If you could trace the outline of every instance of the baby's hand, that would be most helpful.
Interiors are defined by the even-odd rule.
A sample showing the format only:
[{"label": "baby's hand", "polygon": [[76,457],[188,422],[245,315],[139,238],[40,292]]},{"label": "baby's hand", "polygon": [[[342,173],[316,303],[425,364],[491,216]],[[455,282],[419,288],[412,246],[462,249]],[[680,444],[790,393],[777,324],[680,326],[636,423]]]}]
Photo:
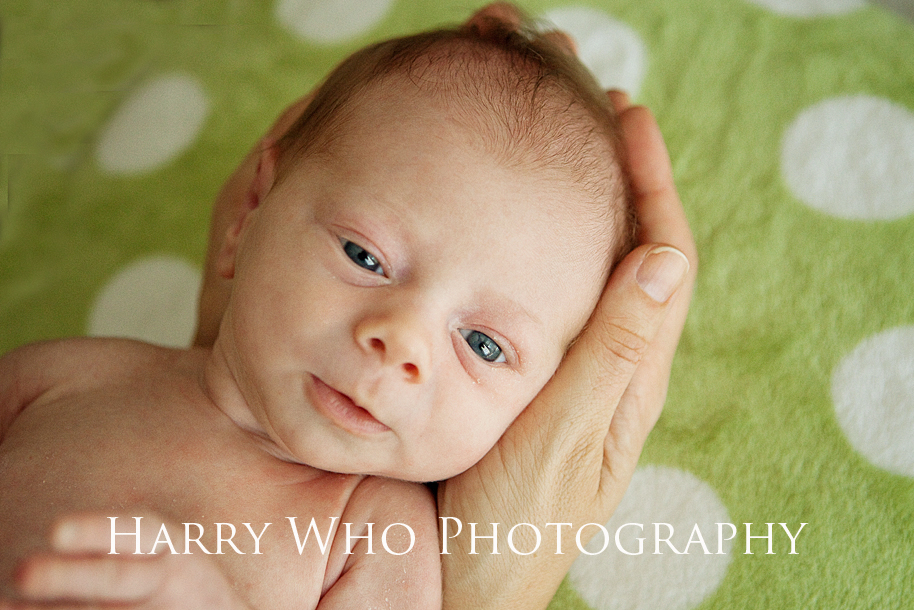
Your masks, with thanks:
[{"label": "baby's hand", "polygon": [[[214,563],[204,556],[167,553],[135,555],[136,541],[132,536],[115,541],[116,554],[111,554],[110,515],[78,514],[59,519],[51,531],[50,550],[34,554],[26,558],[17,569],[14,582],[19,600],[0,600],[0,610],[42,610],[115,607],[142,610],[211,610],[218,609],[241,610],[249,607],[237,597],[226,578]],[[163,521],[156,516],[144,515],[142,548],[152,548],[155,540],[151,533],[158,532]],[[135,513],[120,520],[131,522]]]}]

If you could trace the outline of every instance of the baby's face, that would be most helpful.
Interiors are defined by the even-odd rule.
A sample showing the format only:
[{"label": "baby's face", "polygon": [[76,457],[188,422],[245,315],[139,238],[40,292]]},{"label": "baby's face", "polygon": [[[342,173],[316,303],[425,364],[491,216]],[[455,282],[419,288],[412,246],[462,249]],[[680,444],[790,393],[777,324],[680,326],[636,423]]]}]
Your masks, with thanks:
[{"label": "baby's face", "polygon": [[345,124],[344,134],[330,146],[330,153],[297,161],[250,215],[237,252],[233,293],[226,325],[229,361],[242,392],[264,432],[287,456],[324,470],[428,481],[452,477],[480,460],[555,371],[566,348],[588,318],[601,290],[609,246],[593,227],[598,216],[584,191],[567,181],[501,166],[474,144],[467,130],[441,119],[442,109],[429,101],[409,99],[392,85],[383,85]]}]

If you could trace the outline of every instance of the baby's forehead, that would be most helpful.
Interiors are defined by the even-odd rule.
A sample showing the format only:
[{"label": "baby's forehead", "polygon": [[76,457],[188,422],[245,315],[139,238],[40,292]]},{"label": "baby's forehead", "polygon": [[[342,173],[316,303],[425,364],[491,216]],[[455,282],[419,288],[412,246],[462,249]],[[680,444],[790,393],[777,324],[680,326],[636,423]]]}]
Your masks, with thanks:
[{"label": "baby's forehead", "polygon": [[[421,150],[421,162],[443,164],[459,179],[463,166],[453,157],[469,153],[498,168],[512,172],[512,178],[533,184],[545,195],[525,202],[524,208],[545,213],[557,224],[577,224],[582,231],[611,221],[612,211],[626,204],[621,181],[613,185],[613,173],[619,163],[608,147],[582,144],[569,129],[561,129],[571,121],[558,122],[554,133],[549,133],[549,128],[530,127],[530,133],[517,133],[517,125],[507,125],[500,111],[474,100],[472,95],[454,95],[445,99],[415,87],[409,79],[391,77],[360,93],[347,118],[337,130],[332,144],[326,152],[330,155],[343,157],[358,155],[364,164],[365,153],[371,153],[381,168],[403,160],[391,157],[384,136],[415,146],[427,141],[447,144]],[[496,201],[481,214],[502,214]],[[427,176],[418,173],[415,178],[422,182]],[[573,147],[576,159],[567,159]],[[397,136],[409,133],[413,139]]]}]

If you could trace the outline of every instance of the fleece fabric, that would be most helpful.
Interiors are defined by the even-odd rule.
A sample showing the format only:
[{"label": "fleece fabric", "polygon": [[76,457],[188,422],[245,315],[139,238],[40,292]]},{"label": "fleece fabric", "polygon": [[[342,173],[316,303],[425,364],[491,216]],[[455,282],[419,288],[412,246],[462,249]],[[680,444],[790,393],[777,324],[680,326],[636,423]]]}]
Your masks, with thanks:
[{"label": "fleece fabric", "polygon": [[[554,610],[664,609],[911,608],[914,601],[914,27],[863,0],[529,0],[519,3],[532,15],[553,21],[577,38],[582,58],[606,87],[622,87],[654,111],[670,148],[675,177],[697,241],[701,262],[694,302],[677,357],[666,409],[649,440],[633,484],[617,514],[578,560],[550,607]],[[86,334],[122,335],[182,346],[190,337],[212,201],[223,179],[284,107],[314,86],[343,56],[372,41],[464,19],[484,2],[415,0],[4,0],[0,9],[0,352],[39,339]]]}]

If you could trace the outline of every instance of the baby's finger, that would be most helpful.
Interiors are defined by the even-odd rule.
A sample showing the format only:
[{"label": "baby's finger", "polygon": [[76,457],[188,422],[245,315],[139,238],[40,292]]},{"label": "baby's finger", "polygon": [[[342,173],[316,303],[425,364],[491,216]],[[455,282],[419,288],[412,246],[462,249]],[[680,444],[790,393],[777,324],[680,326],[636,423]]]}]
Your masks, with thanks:
[{"label": "baby's finger", "polygon": [[52,527],[51,544],[54,550],[64,553],[94,553],[107,554],[113,551],[120,554],[135,554],[139,548],[143,554],[152,551],[164,522],[161,518],[147,512],[139,511],[131,514],[80,513],[59,518]]},{"label": "baby's finger", "polygon": [[[112,610],[112,606],[105,603],[99,604],[93,603],[71,602],[52,603],[23,601],[19,600],[15,601],[10,601],[0,600],[0,610]],[[130,606],[119,604],[115,607],[119,610],[127,610]]]},{"label": "baby's finger", "polygon": [[15,577],[16,589],[25,600],[32,602],[78,601],[89,603],[103,602],[108,603],[123,603],[138,602],[152,595],[162,584],[165,574],[162,563],[155,558],[144,558],[113,556],[91,557],[63,557],[55,555],[36,555],[27,559],[18,569]]}]

